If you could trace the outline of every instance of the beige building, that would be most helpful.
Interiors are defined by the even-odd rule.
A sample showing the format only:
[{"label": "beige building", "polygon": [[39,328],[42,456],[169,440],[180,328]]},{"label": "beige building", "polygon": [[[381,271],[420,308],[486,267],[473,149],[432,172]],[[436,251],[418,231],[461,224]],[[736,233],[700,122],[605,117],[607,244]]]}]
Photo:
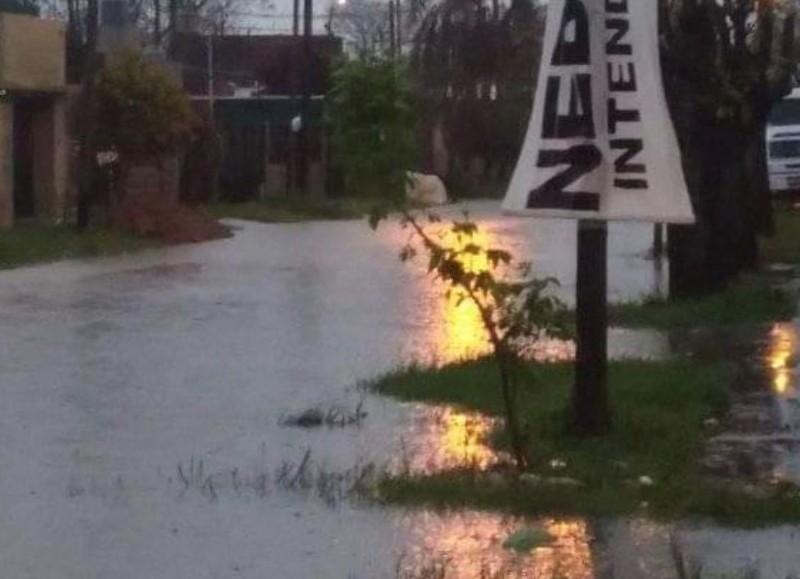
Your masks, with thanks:
[{"label": "beige building", "polygon": [[68,183],[69,141],[67,134],[66,117],[65,31],[60,23],[24,15],[0,13],[0,227],[9,227],[17,220],[33,217],[45,217],[58,221],[62,220],[66,211]]}]

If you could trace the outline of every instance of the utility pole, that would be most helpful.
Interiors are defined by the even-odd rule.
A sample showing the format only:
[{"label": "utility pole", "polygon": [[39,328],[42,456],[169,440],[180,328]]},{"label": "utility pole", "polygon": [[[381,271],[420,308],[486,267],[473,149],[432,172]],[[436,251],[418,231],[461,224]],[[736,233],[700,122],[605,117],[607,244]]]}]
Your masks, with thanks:
[{"label": "utility pole", "polygon": [[101,58],[98,52],[99,18],[99,0],[88,0],[86,21],[87,49],[83,73],[80,106],[86,120],[80,124],[79,140],[80,148],[78,163],[78,174],[77,227],[78,231],[85,231],[90,224],[91,210],[95,195],[96,154],[97,150],[96,108],[95,80],[101,66]]},{"label": "utility pole", "polygon": [[[291,121],[297,118],[300,114],[298,106],[298,96],[299,92],[298,71],[300,62],[298,40],[299,42],[300,16],[300,0],[294,0],[293,5],[293,30],[291,54],[292,65],[291,70]],[[290,144],[289,158],[287,196],[295,197],[298,186],[298,134],[294,129],[294,124],[290,121],[290,130],[289,134]]]},{"label": "utility pole", "polygon": [[393,60],[396,56],[396,44],[397,38],[395,16],[395,4],[394,0],[389,0],[389,16],[390,38],[390,55]]},{"label": "utility pole", "polygon": [[212,131],[215,129],[215,93],[214,95],[215,86],[214,53],[213,30],[207,35],[207,91],[209,114],[209,120]]},{"label": "utility pole", "polygon": [[215,105],[215,81],[216,77],[215,68],[215,46],[214,39],[215,29],[213,24],[209,30],[206,40],[207,44],[207,87],[208,113],[210,144],[212,148],[211,189],[213,198],[217,198],[219,191],[219,183],[221,164],[221,148],[219,136],[217,132]]},{"label": "utility pole", "polygon": [[304,76],[301,106],[301,125],[298,142],[300,156],[298,181],[301,185],[304,193],[309,194],[309,182],[308,175],[310,164],[310,151],[309,132],[314,74],[313,65],[313,0],[304,0],[303,29],[303,64]]},{"label": "utility pole", "polygon": [[403,33],[402,10],[402,0],[395,0],[396,12],[396,31],[397,43],[397,55],[402,57],[403,51]]}]

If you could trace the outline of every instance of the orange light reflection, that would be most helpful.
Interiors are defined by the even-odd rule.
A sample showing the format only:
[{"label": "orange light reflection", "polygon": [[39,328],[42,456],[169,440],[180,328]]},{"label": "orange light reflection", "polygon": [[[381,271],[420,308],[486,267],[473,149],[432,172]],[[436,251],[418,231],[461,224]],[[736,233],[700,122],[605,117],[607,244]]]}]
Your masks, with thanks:
[{"label": "orange light reflection", "polygon": [[446,429],[441,439],[441,452],[451,461],[457,461],[463,465],[483,470],[497,462],[497,456],[491,449],[486,446],[485,441],[493,427],[494,421],[481,415],[464,413],[451,409],[447,409],[442,419]]},{"label": "orange light reflection", "polygon": [[[434,325],[437,333],[433,340],[436,345],[436,360],[443,363],[476,358],[491,352],[491,346],[478,307],[468,298],[463,290],[451,289],[443,301],[442,312],[442,324]],[[575,349],[573,342],[548,339],[521,345],[524,356],[544,362],[567,361],[574,359]],[[489,270],[489,263],[484,255],[471,255],[464,258],[464,268],[473,274]],[[475,233],[469,242],[484,248],[494,246],[494,240],[491,232],[483,229]],[[455,247],[463,246],[468,240],[458,240],[451,232],[442,233],[444,245]]]},{"label": "orange light reflection", "polygon": [[776,324],[770,334],[770,343],[768,355],[768,364],[772,372],[773,388],[778,395],[786,395],[793,388],[794,376],[793,360],[797,346],[797,335],[791,326],[786,324]]},{"label": "orange light reflection", "polygon": [[[414,564],[421,570],[427,562],[440,560],[446,562],[447,576],[462,579],[482,579],[486,577],[549,579],[568,577],[572,579],[593,579],[595,572],[590,545],[591,541],[587,523],[582,521],[553,521],[533,522],[490,513],[464,512],[454,513],[442,517],[428,513],[423,514],[413,522],[414,530],[420,541],[415,550]],[[547,544],[534,547],[530,553],[517,553],[504,547],[504,541],[518,529],[537,527],[549,534],[550,540]]]},{"label": "orange light reflection", "polygon": [[568,577],[572,579],[591,579],[595,576],[590,545],[590,538],[586,521],[549,521],[545,523],[545,528],[553,539],[552,545],[537,548],[532,555],[532,565],[535,577]]},{"label": "orange light reflection", "polygon": [[470,413],[447,407],[424,407],[413,425],[409,445],[405,449],[408,455],[402,464],[393,464],[394,468],[408,469],[414,473],[429,474],[455,468],[472,468],[478,470],[486,470],[504,459],[503,455],[492,450],[485,442],[495,425],[495,420],[478,413]]},{"label": "orange light reflection", "polygon": [[[443,314],[443,323],[441,327],[441,334],[438,339],[440,359],[450,361],[473,358],[486,354],[491,350],[478,307],[471,301],[463,290],[452,288],[444,301]],[[449,231],[442,233],[444,245],[462,249],[468,242],[484,248],[492,245],[492,238],[489,232],[483,229],[476,232],[470,240],[459,239]],[[489,270],[489,263],[484,255],[472,255],[464,257],[462,264],[467,271],[473,273],[481,273]]]}]

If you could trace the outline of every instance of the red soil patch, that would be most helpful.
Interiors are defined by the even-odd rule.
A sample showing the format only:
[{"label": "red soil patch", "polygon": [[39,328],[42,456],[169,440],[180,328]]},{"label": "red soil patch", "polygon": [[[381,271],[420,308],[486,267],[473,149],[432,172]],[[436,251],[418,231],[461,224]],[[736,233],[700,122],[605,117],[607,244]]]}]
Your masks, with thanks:
[{"label": "red soil patch", "polygon": [[169,244],[192,243],[201,242],[230,236],[230,230],[214,218],[196,209],[173,202],[153,200],[136,200],[124,203],[115,213],[113,220],[118,227],[140,236],[155,238]]}]

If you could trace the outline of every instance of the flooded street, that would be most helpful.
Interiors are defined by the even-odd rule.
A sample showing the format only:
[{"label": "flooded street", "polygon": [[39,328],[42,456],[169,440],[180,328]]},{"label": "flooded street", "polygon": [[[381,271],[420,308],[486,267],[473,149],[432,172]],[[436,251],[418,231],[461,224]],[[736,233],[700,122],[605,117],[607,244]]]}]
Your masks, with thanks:
[{"label": "flooded street", "polygon": [[[369,508],[337,500],[333,506],[311,492],[285,492],[271,483],[275,470],[301,461],[308,451],[315,468],[337,473],[373,462],[380,467],[403,461],[415,469],[430,470],[461,464],[489,465],[496,458],[482,445],[481,436],[490,426],[484,418],[448,408],[431,409],[370,397],[362,400],[368,415],[360,428],[305,430],[280,426],[282,417],[313,407],[355,408],[363,398],[357,383],[410,361],[445,362],[486,350],[477,320],[469,311],[443,299],[426,278],[421,266],[403,266],[396,255],[407,234],[391,226],[374,233],[362,222],[271,225],[238,222],[235,238],[208,244],[161,249],[117,258],[37,267],[0,274],[0,576],[15,579],[391,578],[402,561],[417,566],[444,556],[456,578],[480,577],[482,569],[510,577],[674,577],[666,571],[645,571],[646,562],[665,559],[668,531],[624,522],[608,531],[583,521],[527,521],[471,512],[449,514]],[[536,274],[558,277],[566,301],[574,295],[575,228],[571,222],[501,219],[493,202],[469,206],[497,242],[534,261]],[[666,274],[644,258],[652,239],[651,226],[621,225],[610,228],[610,293],[613,300],[634,299],[665,288]],[[776,326],[762,342],[788,422],[797,403],[795,326]],[[728,564],[727,547],[748,558],[760,541],[755,534],[739,534],[723,548],[714,531],[680,530],[687,552],[705,553]],[[661,334],[611,331],[611,350],[615,356],[665,356],[677,346]],[[528,524],[545,529],[552,541],[524,557],[510,554],[502,545],[511,533]],[[785,543],[782,565],[771,577],[800,569],[800,541],[792,530],[774,531]],[[552,344],[547,356],[568,356],[564,344]],[[599,551],[624,562],[614,567]],[[786,470],[800,468],[787,457]],[[593,547],[613,538],[606,550]]]}]

